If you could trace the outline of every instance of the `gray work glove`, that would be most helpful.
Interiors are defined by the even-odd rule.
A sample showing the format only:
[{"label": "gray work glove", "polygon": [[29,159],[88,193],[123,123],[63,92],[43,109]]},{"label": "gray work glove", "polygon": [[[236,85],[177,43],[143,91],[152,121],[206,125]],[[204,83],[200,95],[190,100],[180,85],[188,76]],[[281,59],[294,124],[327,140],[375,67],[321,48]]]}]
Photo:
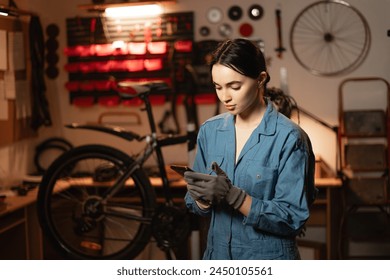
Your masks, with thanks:
[{"label": "gray work glove", "polygon": [[212,167],[213,171],[218,175],[210,175],[201,173],[193,172],[185,172],[184,176],[184,180],[188,183],[187,187],[190,194],[195,200],[199,200],[202,202],[206,201],[210,204],[218,204],[224,200],[235,209],[238,209],[242,204],[244,200],[246,195],[244,191],[237,187],[233,186],[230,180],[227,176],[225,172],[220,168],[216,162],[212,162]]}]

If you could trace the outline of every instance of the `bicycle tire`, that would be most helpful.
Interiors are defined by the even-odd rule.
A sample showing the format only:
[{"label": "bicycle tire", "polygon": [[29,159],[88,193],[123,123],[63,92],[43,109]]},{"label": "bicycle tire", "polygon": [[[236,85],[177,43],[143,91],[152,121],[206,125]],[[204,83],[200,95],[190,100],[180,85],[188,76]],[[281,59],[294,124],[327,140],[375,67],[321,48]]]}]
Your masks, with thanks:
[{"label": "bicycle tire", "polygon": [[114,180],[129,166],[134,163],[134,159],[119,150],[103,145],[88,145],[75,148],[64,153],[53,162],[43,176],[38,193],[38,216],[43,232],[56,248],[63,252],[66,258],[75,259],[131,259],[137,257],[150,240],[152,232],[151,223],[156,205],[156,196],[148,178],[144,171],[139,167],[128,177],[135,183],[122,189],[102,203],[102,196],[105,191],[112,187]]},{"label": "bicycle tire", "polygon": [[[52,154],[53,150],[57,151],[57,154],[61,154],[64,152],[73,148],[73,146],[70,142],[63,138],[59,137],[53,137],[45,140],[41,143],[35,148],[34,163],[39,174],[43,174],[56,156]],[[51,150],[50,153],[46,154],[47,150]],[[41,159],[44,158],[44,160]]]}]

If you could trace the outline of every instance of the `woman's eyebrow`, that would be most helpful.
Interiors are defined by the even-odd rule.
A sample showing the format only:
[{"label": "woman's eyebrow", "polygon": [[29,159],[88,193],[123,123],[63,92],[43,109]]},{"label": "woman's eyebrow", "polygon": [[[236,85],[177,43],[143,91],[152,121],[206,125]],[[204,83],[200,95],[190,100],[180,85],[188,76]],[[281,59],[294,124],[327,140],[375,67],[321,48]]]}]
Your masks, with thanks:
[{"label": "woman's eyebrow", "polygon": [[[236,80],[232,81],[229,82],[225,84],[228,86],[230,86],[234,84],[240,84],[243,82]],[[216,85],[220,86],[217,82],[213,81],[213,84]]]},{"label": "woman's eyebrow", "polygon": [[232,81],[226,84],[228,85],[237,84],[241,84],[242,82],[237,80],[233,80],[235,81]]}]

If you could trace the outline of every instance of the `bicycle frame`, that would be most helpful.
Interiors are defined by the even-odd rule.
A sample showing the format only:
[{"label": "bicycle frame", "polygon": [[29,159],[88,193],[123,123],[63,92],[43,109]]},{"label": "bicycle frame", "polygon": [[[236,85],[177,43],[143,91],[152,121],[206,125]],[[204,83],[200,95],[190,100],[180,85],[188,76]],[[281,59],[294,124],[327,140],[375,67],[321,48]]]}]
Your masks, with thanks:
[{"label": "bicycle frame", "polygon": [[120,137],[130,141],[136,140],[139,141],[145,140],[147,145],[135,159],[135,162],[125,170],[122,176],[115,182],[114,187],[107,190],[104,196],[106,200],[113,196],[122,188],[126,181],[135,170],[141,167],[150,156],[154,153],[156,154],[159,173],[161,178],[164,197],[167,205],[173,205],[172,196],[170,190],[170,186],[165,167],[165,161],[162,152],[162,147],[171,146],[188,142],[189,146],[187,147],[195,147],[196,133],[188,130],[186,135],[168,136],[160,138],[157,135],[157,131],[152,106],[148,97],[152,93],[156,91],[168,89],[160,83],[140,84],[135,84],[131,83],[121,87],[117,87],[119,93],[127,95],[129,90],[127,87],[131,88],[131,92],[136,91],[136,94],[132,97],[139,97],[144,103],[150,129],[150,134],[145,136],[141,136],[136,133],[116,127],[110,127],[102,125],[89,124],[81,125],[76,123],[68,125],[65,127],[76,129],[88,129],[98,131]]}]

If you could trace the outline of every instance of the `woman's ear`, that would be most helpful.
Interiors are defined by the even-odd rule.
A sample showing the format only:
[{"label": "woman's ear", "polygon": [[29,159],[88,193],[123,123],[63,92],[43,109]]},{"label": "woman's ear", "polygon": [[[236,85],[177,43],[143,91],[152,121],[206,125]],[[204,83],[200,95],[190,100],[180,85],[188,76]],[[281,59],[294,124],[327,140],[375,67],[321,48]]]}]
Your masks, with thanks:
[{"label": "woman's ear", "polygon": [[267,72],[263,71],[262,71],[259,76],[258,81],[258,86],[260,86],[264,85],[264,84],[266,81],[268,77],[268,76]]}]

